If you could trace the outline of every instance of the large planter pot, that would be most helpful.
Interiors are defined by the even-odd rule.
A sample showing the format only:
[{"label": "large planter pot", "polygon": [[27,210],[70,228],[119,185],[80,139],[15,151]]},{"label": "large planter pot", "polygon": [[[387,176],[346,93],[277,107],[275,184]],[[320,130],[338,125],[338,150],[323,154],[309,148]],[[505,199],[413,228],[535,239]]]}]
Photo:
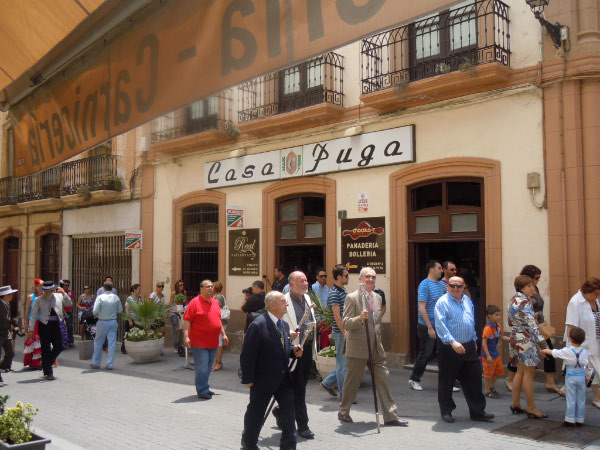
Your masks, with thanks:
[{"label": "large planter pot", "polygon": [[324,379],[335,369],[336,365],[336,357],[326,357],[317,355],[316,363],[320,376]]},{"label": "large planter pot", "polygon": [[19,444],[8,444],[5,442],[0,440],[0,449],[13,449],[42,450],[46,448],[46,444],[50,444],[51,440],[37,435],[35,433],[31,433],[32,437],[32,440],[28,442]]},{"label": "large planter pot", "polygon": [[125,340],[125,347],[128,354],[133,358],[135,363],[146,363],[154,361],[158,359],[164,347],[164,336],[159,339],[136,342]]}]

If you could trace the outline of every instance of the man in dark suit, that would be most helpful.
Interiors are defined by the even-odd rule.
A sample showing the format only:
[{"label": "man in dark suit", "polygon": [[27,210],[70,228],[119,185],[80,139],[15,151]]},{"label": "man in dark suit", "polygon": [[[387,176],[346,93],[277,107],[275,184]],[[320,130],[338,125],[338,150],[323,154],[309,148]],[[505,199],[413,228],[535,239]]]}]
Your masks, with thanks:
[{"label": "man in dark suit", "polygon": [[291,347],[289,325],[282,318],[287,310],[287,300],[281,292],[271,291],[265,297],[266,312],[251,323],[245,335],[240,360],[242,372],[242,383],[250,386],[250,400],[244,418],[244,428],[241,443],[243,449],[258,449],[257,443],[266,410],[273,395],[278,402],[280,414],[279,419],[282,429],[280,449],[296,449],[296,435],[292,381],[288,366],[290,357],[301,358],[303,349],[299,346]]}]

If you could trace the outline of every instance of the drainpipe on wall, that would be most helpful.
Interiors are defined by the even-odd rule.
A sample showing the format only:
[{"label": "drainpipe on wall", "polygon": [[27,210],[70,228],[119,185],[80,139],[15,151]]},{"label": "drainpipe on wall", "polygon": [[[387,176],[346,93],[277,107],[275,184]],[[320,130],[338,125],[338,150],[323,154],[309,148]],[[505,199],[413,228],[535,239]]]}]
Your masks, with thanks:
[{"label": "drainpipe on wall", "polygon": [[566,184],[566,158],[564,140],[564,111],[563,88],[563,78],[559,83],[559,126],[560,136],[559,143],[560,147],[561,163],[560,177],[561,191],[562,225],[563,230],[562,234],[565,281],[564,290],[565,299],[569,299],[569,273],[568,246],[567,213],[567,204],[566,197],[567,193]]}]

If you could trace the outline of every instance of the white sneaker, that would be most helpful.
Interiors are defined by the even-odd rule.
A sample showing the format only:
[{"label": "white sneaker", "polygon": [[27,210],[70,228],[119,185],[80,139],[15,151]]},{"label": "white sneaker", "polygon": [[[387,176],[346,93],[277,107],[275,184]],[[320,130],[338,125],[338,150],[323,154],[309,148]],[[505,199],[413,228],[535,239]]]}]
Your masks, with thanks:
[{"label": "white sneaker", "polygon": [[453,386],[452,391],[453,392],[459,392],[460,390],[460,388],[456,386]]},{"label": "white sneaker", "polygon": [[416,391],[422,391],[423,389],[419,382],[412,380],[409,379],[408,381],[410,388]]}]

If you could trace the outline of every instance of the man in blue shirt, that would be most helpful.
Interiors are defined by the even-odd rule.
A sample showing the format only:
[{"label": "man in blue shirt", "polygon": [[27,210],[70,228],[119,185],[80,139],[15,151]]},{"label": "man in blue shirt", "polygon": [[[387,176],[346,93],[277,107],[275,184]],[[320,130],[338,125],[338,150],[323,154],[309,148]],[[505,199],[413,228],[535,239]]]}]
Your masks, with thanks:
[{"label": "man in blue shirt", "polygon": [[311,287],[312,289],[319,297],[323,306],[323,307],[327,307],[328,303],[328,296],[330,289],[326,284],[327,276],[326,271],[322,268],[320,268],[317,273],[317,280]]},{"label": "man in blue shirt", "polygon": [[456,421],[451,413],[457,407],[452,397],[454,383],[457,378],[463,387],[463,392],[468,405],[471,419],[477,421],[491,421],[495,415],[485,412],[486,401],[482,391],[482,370],[477,349],[477,337],[475,327],[474,309],[470,298],[464,294],[465,283],[463,279],[455,276],[449,279],[448,292],[438,300],[435,306],[435,327],[438,338],[437,344],[439,369],[438,382],[438,400],[442,418],[445,422],[452,423]]},{"label": "man in blue shirt", "polygon": [[103,287],[105,292],[96,298],[93,309],[93,313],[98,319],[96,330],[96,336],[94,342],[94,349],[91,366],[94,369],[99,369],[102,357],[102,345],[107,338],[108,344],[108,351],[106,369],[112,370],[113,368],[117,330],[118,328],[117,317],[122,311],[122,305],[118,296],[112,293],[113,285],[109,282],[105,282]]},{"label": "man in blue shirt", "polygon": [[[348,271],[345,265],[339,264],[333,268],[332,275],[334,279],[334,284],[329,294],[329,308],[332,312],[333,316],[332,329],[332,336],[335,343],[336,353],[336,368],[322,381],[321,386],[332,396],[341,395],[343,388],[343,384],[346,371],[346,358],[343,353],[346,331],[343,325],[343,316],[344,304],[347,294],[345,287],[348,283]],[[335,391],[334,386],[337,381],[338,392]]]},{"label": "man in blue shirt", "polygon": [[419,284],[417,297],[418,303],[418,315],[417,332],[420,343],[420,349],[415,362],[412,373],[408,382],[410,387],[414,390],[420,391],[424,390],[420,382],[428,362],[432,357],[435,346],[434,310],[437,300],[444,295],[446,291],[444,284],[440,281],[442,277],[442,266],[438,261],[432,260],[426,263],[426,269],[429,275]]}]

